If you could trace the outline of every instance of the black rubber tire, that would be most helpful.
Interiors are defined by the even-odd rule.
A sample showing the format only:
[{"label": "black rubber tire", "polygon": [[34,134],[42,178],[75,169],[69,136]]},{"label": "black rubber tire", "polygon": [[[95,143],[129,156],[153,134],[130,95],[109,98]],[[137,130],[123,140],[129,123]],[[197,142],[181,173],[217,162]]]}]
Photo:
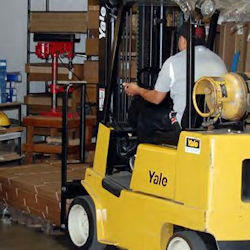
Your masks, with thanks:
[{"label": "black rubber tire", "polygon": [[[107,246],[102,244],[97,241],[96,219],[95,207],[93,202],[89,195],[85,195],[87,196],[83,196],[75,198],[72,202],[69,208],[68,216],[67,221],[67,234],[68,238],[75,249],[88,250],[103,250]],[[89,236],[86,242],[83,246],[77,246],[72,240],[69,232],[68,225],[69,214],[71,210],[74,205],[80,205],[85,211],[87,215],[89,223]]]},{"label": "black rubber tire", "polygon": [[199,234],[193,231],[182,231],[174,233],[172,237],[170,238],[166,249],[168,250],[169,245],[174,238],[179,237],[185,240],[186,242],[189,246],[191,250],[208,250],[208,249],[201,237],[200,238]]}]

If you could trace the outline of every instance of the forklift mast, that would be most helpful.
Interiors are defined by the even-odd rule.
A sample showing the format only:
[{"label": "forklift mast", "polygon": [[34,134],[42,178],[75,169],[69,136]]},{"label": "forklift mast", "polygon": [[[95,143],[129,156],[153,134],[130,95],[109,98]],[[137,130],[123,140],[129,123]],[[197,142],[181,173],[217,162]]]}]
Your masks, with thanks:
[{"label": "forklift mast", "polygon": [[[125,82],[137,81],[140,86],[151,89],[154,87],[158,73],[165,60],[177,52],[177,48],[176,27],[181,25],[183,21],[183,15],[177,4],[173,1],[100,1],[100,14],[99,37],[100,41],[99,76],[99,105],[98,120],[107,123],[126,123],[128,110],[131,102],[131,98],[127,97],[123,90],[122,83]],[[136,61],[136,76],[132,78],[130,72],[135,70],[132,66]]]},{"label": "forklift mast", "polygon": [[[172,1],[168,0],[156,1],[143,0],[133,1],[126,0],[122,1],[108,0],[100,0],[99,31],[99,49],[100,53],[99,58],[99,78],[98,101],[99,106],[98,115],[98,122],[102,122],[105,124],[126,124],[128,111],[132,99],[126,95],[123,89],[122,83],[127,82],[136,81],[139,86],[150,89],[153,89],[159,72],[165,60],[178,52],[176,29],[184,22],[184,15],[181,7],[177,4],[179,1]],[[191,13],[188,20],[190,26],[187,53],[187,91],[186,95],[187,117],[186,128],[190,129],[195,126],[193,116],[195,112],[192,102],[192,93],[194,82],[194,44],[193,40],[194,34],[194,22]],[[210,32],[208,36],[207,46],[211,49],[213,46],[218,16],[218,11],[213,17],[210,26]],[[136,75],[134,79],[131,73],[134,69],[132,65],[136,56]]]}]

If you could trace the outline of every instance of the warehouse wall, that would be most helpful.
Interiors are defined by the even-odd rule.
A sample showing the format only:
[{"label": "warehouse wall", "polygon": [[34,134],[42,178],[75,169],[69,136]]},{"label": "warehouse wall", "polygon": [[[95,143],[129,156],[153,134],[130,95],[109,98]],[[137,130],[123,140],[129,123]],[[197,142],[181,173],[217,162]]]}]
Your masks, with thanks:
[{"label": "warehouse wall", "polygon": [[26,44],[27,16],[27,0],[1,0],[0,3],[0,55],[0,59],[7,59],[7,67],[8,71],[18,71],[22,72],[23,82],[19,84],[18,89],[18,100],[21,101],[23,100],[23,96],[26,92],[25,79],[26,79],[25,74],[26,50]]},{"label": "warehouse wall", "polygon": [[[18,86],[18,101],[23,101],[23,97],[26,93],[26,78],[25,71],[27,40],[27,0],[0,0],[0,59],[7,59],[7,63],[8,71],[19,71],[22,73],[22,77],[23,81]],[[64,11],[71,10],[87,10],[87,0],[50,0],[50,10],[60,10]],[[45,0],[32,0],[31,8],[35,10],[44,10]],[[34,93],[37,87],[38,92],[41,87],[38,85],[33,87]]]}]

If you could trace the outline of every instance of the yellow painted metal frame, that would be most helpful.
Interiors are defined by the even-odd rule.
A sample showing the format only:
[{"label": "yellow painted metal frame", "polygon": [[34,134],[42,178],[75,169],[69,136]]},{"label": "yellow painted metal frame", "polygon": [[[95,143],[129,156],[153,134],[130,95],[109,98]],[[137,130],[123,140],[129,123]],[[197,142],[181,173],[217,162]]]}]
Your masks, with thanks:
[{"label": "yellow painted metal frame", "polygon": [[174,224],[189,229],[210,233],[216,240],[225,241],[250,240],[250,230],[245,229],[250,227],[250,203],[241,201],[242,163],[245,159],[250,159],[250,134],[240,134],[212,132],[182,132],[177,149],[168,147],[143,144],[138,147],[134,170],[131,178],[130,190],[122,190],[120,197],[116,197],[102,187],[102,179],[105,177],[110,135],[111,129],[100,124],[94,164],[93,168],[88,168],[82,184],[92,198],[96,206],[98,241],[118,246],[132,250],[161,250],[166,249],[167,241],[172,234]]}]

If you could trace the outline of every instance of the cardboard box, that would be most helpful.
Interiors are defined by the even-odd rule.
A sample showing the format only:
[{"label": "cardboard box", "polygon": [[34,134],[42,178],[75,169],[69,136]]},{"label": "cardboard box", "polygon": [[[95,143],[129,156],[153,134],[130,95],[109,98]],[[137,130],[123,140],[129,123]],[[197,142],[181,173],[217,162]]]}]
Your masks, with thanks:
[{"label": "cardboard box", "polygon": [[246,55],[245,68],[245,72],[250,72],[250,23],[248,23],[248,30],[246,38]]},{"label": "cardboard box", "polygon": [[99,54],[99,39],[97,38],[87,38],[86,41],[86,55],[89,56],[98,56]]},{"label": "cardboard box", "polygon": [[[97,99],[97,84],[92,84],[94,83],[90,84],[88,83],[86,86],[86,103],[92,103],[92,104],[96,103]],[[80,93],[81,95],[80,91],[76,91],[74,97],[76,100],[80,100]]]},{"label": "cardboard box", "polygon": [[90,10],[88,13],[88,23],[87,28],[90,30],[98,30],[99,28],[99,10]]},{"label": "cardboard box", "polygon": [[88,0],[88,6],[93,5],[99,5],[99,0]]},{"label": "cardboard box", "polygon": [[85,61],[84,68],[84,80],[88,83],[93,83],[98,84],[99,82],[99,62],[97,61]]},{"label": "cardboard box", "polygon": [[[60,180],[61,182],[60,173],[60,162],[54,163],[46,164],[47,163],[20,166],[9,168],[0,168],[0,202],[4,202],[9,206],[30,215],[39,217],[53,224],[59,225],[60,221]],[[76,179],[80,179],[84,178],[85,168],[87,165],[74,164],[74,166],[68,165],[68,172],[69,180]],[[10,178],[16,181],[9,181]]]},{"label": "cardboard box", "polygon": [[[27,105],[32,105],[47,106],[51,107],[51,95],[47,94],[28,94],[30,95],[24,96],[24,103]],[[62,107],[62,103],[63,103],[62,97],[59,97],[58,100],[58,107]],[[72,98],[70,98],[68,104],[69,102],[69,107],[72,107],[73,103]]]},{"label": "cardboard box", "polygon": [[97,85],[95,84],[89,84],[87,85],[86,96],[87,102],[92,103],[96,103],[97,101]]},{"label": "cardboard box", "polygon": [[[51,81],[52,79],[52,65],[48,63],[35,63],[31,64],[26,64],[25,68],[25,72],[29,75],[27,76],[29,81]],[[73,75],[72,80],[79,80],[80,77],[80,81],[84,79],[84,64],[74,64],[73,66],[73,70],[74,74]],[[69,72],[69,70],[65,67],[64,66],[59,64],[58,71],[58,80],[68,80]]]},{"label": "cardboard box", "polygon": [[99,13],[100,7],[99,5],[89,5],[88,7],[88,11],[98,11]]},{"label": "cardboard box", "polygon": [[88,17],[87,13],[81,12],[31,12],[30,18],[29,29],[30,32],[45,32],[66,33],[64,32],[71,33],[83,33],[87,31],[87,27]]},{"label": "cardboard box", "polygon": [[88,0],[88,11],[99,11],[100,7],[99,5],[99,1],[97,0]]},{"label": "cardboard box", "polygon": [[220,28],[220,35],[219,54],[224,61],[229,71],[231,70],[232,61],[235,53],[238,51],[240,52],[240,56],[237,71],[240,72],[244,72],[246,68],[246,56],[248,31],[248,27],[249,25],[245,23],[241,24],[232,22],[227,22],[229,23],[223,23]]}]

